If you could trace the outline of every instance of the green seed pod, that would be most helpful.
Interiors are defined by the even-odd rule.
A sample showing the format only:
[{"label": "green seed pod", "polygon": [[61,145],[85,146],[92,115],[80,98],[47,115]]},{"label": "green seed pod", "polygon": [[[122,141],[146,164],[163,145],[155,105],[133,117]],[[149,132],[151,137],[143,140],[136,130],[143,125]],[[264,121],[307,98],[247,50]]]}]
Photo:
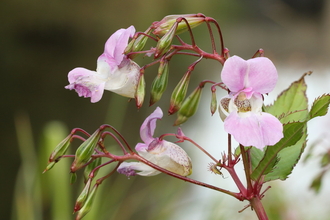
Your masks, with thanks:
[{"label": "green seed pod", "polygon": [[168,111],[169,114],[172,114],[176,112],[180,109],[182,103],[186,95],[190,79],[190,71],[188,71],[183,77],[177,85],[173,91],[171,97],[170,103],[170,107]]},{"label": "green seed pod", "polygon": [[[91,163],[86,166],[84,170],[84,174],[85,182],[90,178],[89,176],[92,170],[98,166],[101,165],[102,161],[102,158],[100,157],[96,158],[91,162]],[[94,176],[96,176],[98,172],[98,171],[97,169],[94,173]]]},{"label": "green seed pod", "polygon": [[44,173],[51,169],[56,163],[57,162],[50,162],[47,166],[45,170],[42,172]]},{"label": "green seed pod", "polygon": [[78,212],[76,218],[76,220],[79,220],[83,218],[91,209],[93,202],[98,186],[98,184],[95,184],[92,190],[89,194],[84,204],[80,210]]},{"label": "green seed pod", "polygon": [[156,59],[161,56],[168,52],[170,50],[172,43],[178,24],[176,21],[171,28],[158,42],[156,46],[156,50],[154,56],[155,60]]},{"label": "green seed pod", "polygon": [[[147,34],[145,36],[144,34],[139,35],[139,36],[131,41],[130,42],[126,48],[124,53],[127,54],[127,53],[136,52],[142,51],[148,39],[147,35],[150,35],[152,29],[150,28],[149,28],[143,33]],[[135,57],[139,55],[140,54],[133,54],[129,56],[131,58],[129,59],[134,59]]]},{"label": "green seed pod", "polygon": [[90,189],[91,184],[92,180],[93,179],[88,179],[84,188],[78,197],[76,201],[74,209],[74,213],[78,211],[82,208],[86,201],[87,200]]},{"label": "green seed pod", "polygon": [[178,125],[183,123],[189,119],[192,115],[194,115],[197,110],[200,100],[202,89],[199,85],[186,99],[183,103],[179,111],[178,112],[178,116],[176,120],[174,125]]},{"label": "green seed pod", "polygon": [[136,92],[135,97],[136,101],[136,105],[138,109],[139,108],[143,105],[145,94],[145,83],[144,74],[141,74],[139,80],[139,81]]},{"label": "green seed pod", "polygon": [[[186,19],[191,29],[192,28],[196,27],[199,25],[203,22],[205,21],[205,16],[204,16],[200,14],[185,14],[181,15],[169,15],[165,17],[160,21],[156,22],[152,25],[156,28],[155,29],[152,33],[158,36],[162,36],[168,32],[173,25],[177,20],[177,19],[181,17]],[[188,30],[188,27],[185,21],[182,20],[179,24],[175,34],[179,34],[184,32]]]},{"label": "green seed pod", "polygon": [[85,141],[80,145],[76,151],[74,163],[73,161],[71,168],[71,172],[74,172],[85,165],[90,159],[94,151],[95,147],[97,147],[97,145],[101,135],[101,131],[102,130],[98,129]]},{"label": "green seed pod", "polygon": [[51,154],[48,161],[51,162],[57,162],[60,158],[61,157],[65,154],[69,146],[73,135],[71,134],[70,134],[56,146],[54,150]]},{"label": "green seed pod", "polygon": [[212,116],[216,111],[217,107],[217,100],[215,91],[212,91],[212,95],[210,108]]},{"label": "green seed pod", "polygon": [[149,106],[150,104],[150,106],[159,101],[162,96],[162,95],[166,89],[168,82],[169,69],[168,62],[169,64],[168,60],[162,60],[160,63],[159,69],[158,70],[158,74],[154,80],[151,86],[151,94]]}]

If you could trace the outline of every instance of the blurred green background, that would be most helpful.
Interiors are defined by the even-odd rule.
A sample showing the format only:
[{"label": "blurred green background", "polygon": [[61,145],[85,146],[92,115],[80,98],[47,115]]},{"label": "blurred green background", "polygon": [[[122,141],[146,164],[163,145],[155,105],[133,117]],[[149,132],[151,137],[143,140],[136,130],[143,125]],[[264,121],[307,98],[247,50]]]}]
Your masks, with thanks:
[{"label": "blurred green background", "polygon": [[[225,44],[230,50],[231,55],[236,54],[246,59],[252,56],[259,48],[263,48],[268,56],[279,66],[313,71],[329,75],[330,35],[330,5],[327,1],[317,0],[273,0],[269,1],[255,0],[217,0],[123,0],[94,1],[88,0],[58,0],[54,1],[38,0],[2,0],[0,4],[1,25],[0,30],[0,67],[2,78],[1,138],[2,144],[0,166],[2,176],[0,186],[2,196],[0,210],[1,219],[73,219],[72,213],[74,201],[82,186],[77,183],[71,187],[69,183],[69,160],[63,161],[48,173],[41,175],[51,151],[56,145],[72,128],[80,127],[92,133],[101,124],[108,123],[119,129],[133,147],[139,140],[139,128],[145,117],[155,109],[147,107],[148,95],[144,106],[138,111],[135,107],[135,103],[107,91],[100,102],[93,104],[87,99],[79,98],[75,92],[63,89],[67,83],[67,73],[75,67],[81,66],[92,70],[96,68],[96,59],[103,51],[104,43],[112,33],[118,29],[134,25],[138,31],[143,31],[154,21],[158,21],[168,14],[202,13],[216,19],[222,28]],[[128,179],[122,175],[115,175],[102,184],[98,193],[97,205],[85,219],[182,219],[180,210],[189,210],[197,201],[187,197],[198,187],[161,175],[149,178],[136,177]],[[241,218],[247,218],[250,214],[235,214],[244,205],[240,203],[234,207],[226,203],[232,198],[220,195],[224,200],[212,202],[204,208],[203,219],[229,219],[226,210],[219,211],[220,207],[231,207],[230,212]],[[191,88],[195,87],[200,80],[208,78],[219,81],[220,66],[216,63],[205,61],[196,68]],[[189,59],[174,59],[171,65],[171,81],[168,89],[173,88],[190,63],[195,60]],[[204,26],[193,29],[198,39],[196,44],[209,49],[209,37]],[[278,209],[284,214],[272,219],[296,219],[287,213],[283,205],[270,203],[274,213],[279,215]],[[175,131],[170,125],[175,121],[175,115],[161,122],[162,128],[158,128],[157,133]],[[149,68],[146,80],[149,87],[156,72],[156,68]],[[165,113],[168,103],[168,93],[159,104]],[[284,199],[277,196],[281,204],[285,204]],[[288,76],[280,73],[280,78]],[[148,59],[140,60],[146,64]]]}]

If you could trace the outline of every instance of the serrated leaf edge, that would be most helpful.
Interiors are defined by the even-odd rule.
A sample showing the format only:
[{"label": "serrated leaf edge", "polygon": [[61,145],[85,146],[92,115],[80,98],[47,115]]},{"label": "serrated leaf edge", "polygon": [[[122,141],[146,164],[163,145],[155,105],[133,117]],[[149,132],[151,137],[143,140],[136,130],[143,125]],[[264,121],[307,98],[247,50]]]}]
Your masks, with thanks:
[{"label": "serrated leaf edge", "polygon": [[[257,180],[261,178],[261,176],[263,176],[265,171],[267,170],[267,164],[264,168],[256,178],[252,178],[253,172],[254,174],[255,170],[257,170],[261,163],[264,161],[266,154],[265,154],[263,158],[260,161],[258,165],[254,170],[251,175],[251,178],[255,180]],[[298,140],[297,141],[297,142],[293,144],[289,146],[284,147],[277,151],[277,153],[272,157],[271,157],[270,161],[274,159],[282,149],[292,146],[297,143],[300,139]],[[297,130],[301,130],[304,126],[306,122],[307,124],[307,121],[303,122],[299,122],[299,121],[297,122],[290,122],[283,125],[283,126],[286,125],[296,123],[301,123],[302,125],[302,127]],[[301,132],[303,136],[303,131],[301,131]],[[290,141],[291,138],[287,141],[286,142]],[[285,143],[282,144],[285,146]],[[270,147],[274,147],[272,146],[267,146]],[[279,143],[281,141],[280,139]]]}]

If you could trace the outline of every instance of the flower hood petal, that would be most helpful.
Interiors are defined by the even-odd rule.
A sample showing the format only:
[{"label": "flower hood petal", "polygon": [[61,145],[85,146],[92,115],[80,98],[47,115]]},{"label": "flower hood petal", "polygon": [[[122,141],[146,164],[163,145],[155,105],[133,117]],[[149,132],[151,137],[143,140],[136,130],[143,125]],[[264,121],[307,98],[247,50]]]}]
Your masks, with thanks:
[{"label": "flower hood petal", "polygon": [[140,136],[144,143],[148,145],[154,140],[153,136],[155,128],[156,128],[156,123],[157,119],[161,119],[163,117],[163,113],[161,109],[162,108],[157,107],[155,111],[146,118],[142,125],[140,129]]},{"label": "flower hood petal", "polygon": [[259,57],[245,60],[237,56],[233,56],[228,58],[224,64],[221,74],[221,78],[223,82],[228,88],[232,92],[236,93],[246,88],[252,88],[252,92],[257,92],[261,94],[267,93],[273,90],[276,84],[278,76],[276,68],[272,62],[272,61],[265,57]]},{"label": "flower hood petal", "polygon": [[125,29],[120,29],[110,36],[105,45],[105,48],[104,53],[111,64],[112,62],[116,64],[116,66],[119,66],[123,60],[125,56],[124,51],[128,44],[129,37],[133,37],[135,33],[135,29],[134,26],[130,26],[129,28]]},{"label": "flower hood petal", "polygon": [[278,76],[278,74],[275,66],[270,59],[269,59],[265,57],[256,57],[258,58],[253,58],[246,61],[248,63],[249,69],[247,75],[245,84],[246,88],[250,87],[253,88],[253,91],[263,94],[271,92],[275,87],[277,82]]},{"label": "flower hood petal", "polygon": [[267,113],[255,113],[251,112],[245,113],[239,113],[242,115],[238,115],[237,112],[232,112],[225,120],[224,125],[226,132],[234,136],[235,139],[241,144],[245,146],[254,146],[261,149],[268,145],[273,145],[277,143],[283,136],[283,127],[279,120],[271,114]]},{"label": "flower hood petal", "polygon": [[244,89],[244,84],[245,76],[248,70],[248,66],[247,62],[243,59],[237,56],[232,56],[225,61],[221,74],[221,78],[223,82],[231,92],[239,92],[239,91]]}]

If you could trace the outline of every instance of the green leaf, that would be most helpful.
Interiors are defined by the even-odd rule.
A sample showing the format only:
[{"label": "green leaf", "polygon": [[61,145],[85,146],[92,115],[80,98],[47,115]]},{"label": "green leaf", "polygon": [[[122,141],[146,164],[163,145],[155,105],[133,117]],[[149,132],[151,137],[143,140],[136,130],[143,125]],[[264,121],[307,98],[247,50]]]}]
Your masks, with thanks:
[{"label": "green leaf", "polygon": [[323,116],[327,114],[329,105],[330,103],[330,94],[325,94],[314,100],[312,107],[309,114],[311,119],[318,116]]},{"label": "green leaf", "polygon": [[314,190],[317,193],[319,193],[322,185],[322,180],[324,176],[325,172],[326,171],[322,171],[321,173],[316,176],[310,186],[310,188]]},{"label": "green leaf", "polygon": [[261,150],[257,148],[253,147],[252,147],[250,151],[250,155],[251,161],[252,170],[253,170],[257,167],[261,160],[264,156],[264,151]]},{"label": "green leaf", "polygon": [[290,122],[297,121],[305,121],[309,115],[307,110],[308,106],[308,100],[306,94],[307,85],[306,84],[304,78],[308,73],[305,73],[300,79],[292,83],[289,88],[285,90],[279,95],[277,99],[273,105],[265,106],[264,111],[269,113],[279,118],[283,124]]},{"label": "green leaf", "polygon": [[321,167],[324,167],[329,165],[330,163],[330,157],[329,152],[327,152],[323,154],[320,162]]},{"label": "green leaf", "polygon": [[[265,182],[278,179],[285,180],[292,172],[295,166],[298,162],[306,146],[306,140],[307,136],[305,131],[301,139],[294,145],[286,148],[280,151],[277,156],[279,159],[278,163],[273,167],[272,171],[267,174],[264,179]],[[306,130],[306,125],[304,129],[305,130]]]},{"label": "green leaf", "polygon": [[306,124],[306,122],[292,122],[294,123],[289,123],[284,125],[283,128],[284,137],[276,144],[273,146],[268,146],[263,157],[260,162],[257,166],[253,171],[251,175],[252,180],[257,180],[263,175],[267,174],[273,167],[276,162],[278,154],[280,151],[287,147],[294,145],[302,138],[304,129]]}]

